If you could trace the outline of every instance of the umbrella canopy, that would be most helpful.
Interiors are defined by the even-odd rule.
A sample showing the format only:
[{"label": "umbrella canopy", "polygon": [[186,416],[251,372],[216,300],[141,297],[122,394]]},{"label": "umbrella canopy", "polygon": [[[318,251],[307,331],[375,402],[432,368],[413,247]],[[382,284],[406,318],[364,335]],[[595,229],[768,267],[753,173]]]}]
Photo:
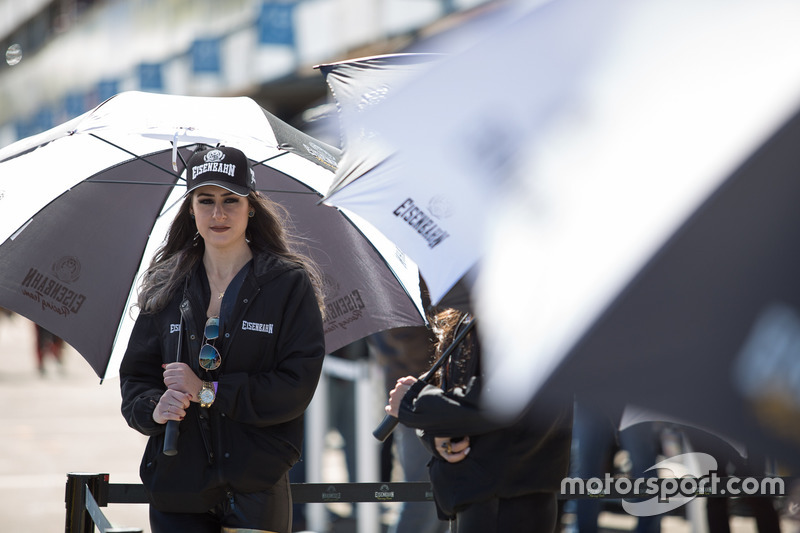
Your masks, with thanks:
[{"label": "umbrella canopy", "polygon": [[[352,208],[380,226],[381,230],[391,234],[393,242],[400,242],[406,246],[415,247],[417,234],[408,232],[408,225],[387,224],[383,217],[372,218],[384,208],[387,194],[397,194],[386,190],[387,179],[403,188],[410,180],[401,180],[399,175],[387,175],[386,171],[390,164],[383,164],[393,154],[386,145],[377,138],[377,133],[360,127],[361,113],[368,112],[421,73],[434,65],[444,55],[431,53],[401,53],[359,58],[316,66],[324,76],[336,103],[341,134],[343,151],[334,180],[325,197],[325,204]],[[453,307],[464,310],[471,309],[469,290],[472,277],[467,273],[442,295],[436,294],[438,305]],[[399,193],[409,194],[410,189]]]},{"label": "umbrella canopy", "polygon": [[405,169],[397,160],[397,155],[380,133],[381,127],[365,126],[364,117],[391,101],[392,95],[442,59],[442,55],[421,53],[374,56],[317,66],[324,75],[337,104],[343,139],[343,156],[334,181],[325,198],[325,203],[352,210],[371,222],[394,241],[419,264],[433,303],[438,303],[475,263],[475,249],[464,246],[462,229],[468,217],[468,207],[478,202],[478,195],[470,188],[459,189],[452,184],[430,179],[430,175]]},{"label": "umbrella canopy", "polygon": [[390,327],[423,324],[417,267],[374,227],[352,214],[317,203],[330,186],[339,156],[338,150],[306,135],[277,119],[249,98],[202,98],[130,92],[117,95],[80,117],[44,133],[15,143],[0,152],[0,305],[25,316],[65,339],[84,357],[101,378],[115,377],[135,316],[135,298],[139,274],[163,239],[185,191],[184,163],[199,144],[224,144],[242,149],[252,162],[259,191],[286,207],[307,254],[319,264],[326,282],[326,349],[332,351],[362,337]]},{"label": "umbrella canopy", "polygon": [[343,187],[371,171],[391,155],[391,150],[377,138],[375,131],[363,129],[360,125],[360,113],[368,112],[375,106],[379,105],[411,79],[433,65],[442,56],[438,54],[421,54],[402,53],[358,58],[315,66],[323,75],[335,100],[338,112],[343,151],[334,181],[326,194],[326,201]]}]

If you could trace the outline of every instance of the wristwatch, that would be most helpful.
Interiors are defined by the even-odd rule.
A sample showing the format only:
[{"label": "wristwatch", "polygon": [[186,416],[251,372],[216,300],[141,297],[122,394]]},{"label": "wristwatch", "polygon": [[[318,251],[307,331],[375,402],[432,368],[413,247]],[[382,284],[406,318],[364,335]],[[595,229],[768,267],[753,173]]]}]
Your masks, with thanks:
[{"label": "wristwatch", "polygon": [[203,381],[202,383],[202,387],[199,393],[200,407],[207,408],[211,406],[215,400],[215,392],[211,382]]}]

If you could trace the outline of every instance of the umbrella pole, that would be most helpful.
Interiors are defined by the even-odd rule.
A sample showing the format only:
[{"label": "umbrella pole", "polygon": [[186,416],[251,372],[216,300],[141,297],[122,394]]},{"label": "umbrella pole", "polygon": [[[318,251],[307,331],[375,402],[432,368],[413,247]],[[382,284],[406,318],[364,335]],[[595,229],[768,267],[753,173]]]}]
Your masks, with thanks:
[{"label": "umbrella pole", "polygon": [[[426,374],[419,380],[428,384],[428,377],[434,375],[437,370],[447,361],[454,350],[463,340],[467,334],[474,326],[476,321],[473,318],[467,325],[455,338],[451,345],[445,351]],[[399,419],[391,415],[387,414],[377,428],[373,432],[373,436],[380,441],[385,441],[392,432],[399,422]]]},{"label": "umbrella pole", "polygon": [[[163,454],[169,456],[173,456],[177,454],[177,442],[179,434],[179,422],[175,420],[169,420],[167,422],[163,447]],[[183,334],[183,316],[181,316],[180,326],[180,330],[178,338],[178,342],[176,358],[176,362],[180,362],[181,349]]]}]

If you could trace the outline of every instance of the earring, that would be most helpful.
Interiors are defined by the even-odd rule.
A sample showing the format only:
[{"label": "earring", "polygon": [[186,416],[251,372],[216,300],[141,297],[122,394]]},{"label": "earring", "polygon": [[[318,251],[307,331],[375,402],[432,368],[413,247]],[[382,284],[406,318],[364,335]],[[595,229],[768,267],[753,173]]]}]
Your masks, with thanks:
[{"label": "earring", "polygon": [[195,220],[195,217],[194,213],[190,212],[189,215],[190,213],[190,218],[193,220]]},{"label": "earring", "polygon": [[250,210],[248,214],[249,218],[253,218],[255,214],[255,212],[254,210]]}]

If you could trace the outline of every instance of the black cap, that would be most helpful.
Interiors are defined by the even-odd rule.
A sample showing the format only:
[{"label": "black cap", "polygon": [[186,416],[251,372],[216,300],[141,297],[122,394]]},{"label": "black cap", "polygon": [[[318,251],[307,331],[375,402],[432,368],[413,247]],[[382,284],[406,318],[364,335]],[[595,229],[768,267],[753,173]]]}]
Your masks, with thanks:
[{"label": "black cap", "polygon": [[241,196],[246,196],[256,188],[254,173],[250,167],[248,159],[242,151],[231,147],[220,146],[199,151],[194,153],[187,163],[187,194],[199,187],[207,185],[215,185]]}]

